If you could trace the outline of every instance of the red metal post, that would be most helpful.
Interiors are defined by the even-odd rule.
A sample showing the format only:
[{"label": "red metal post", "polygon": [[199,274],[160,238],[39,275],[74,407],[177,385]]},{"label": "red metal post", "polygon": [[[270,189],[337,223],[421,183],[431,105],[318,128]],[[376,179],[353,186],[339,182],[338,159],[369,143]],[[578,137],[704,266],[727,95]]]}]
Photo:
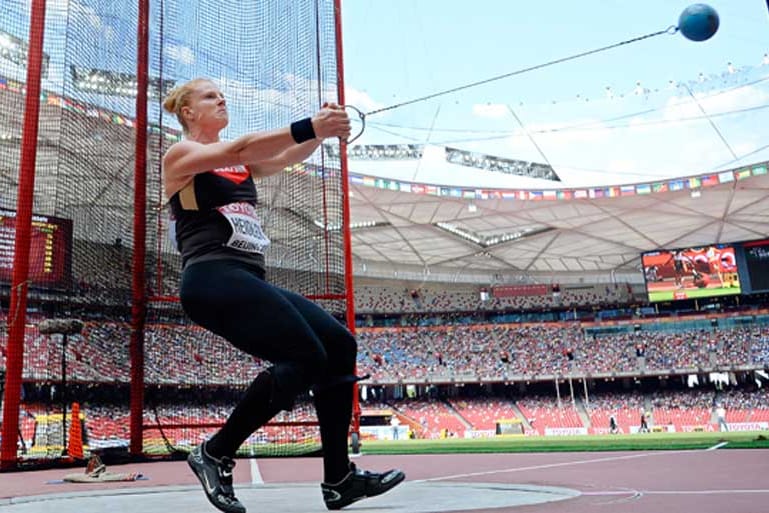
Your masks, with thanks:
[{"label": "red metal post", "polygon": [[[340,142],[340,165],[343,197],[342,202],[344,251],[345,263],[345,285],[347,310],[346,317],[348,327],[355,336],[355,317],[352,250],[350,223],[350,202],[349,197],[350,193],[347,152],[347,146],[345,141]],[[341,0],[334,0],[337,79],[337,92],[339,104],[345,106],[345,95],[344,78]],[[359,433],[361,412],[359,400],[359,388],[355,385],[353,396],[353,433]]]},{"label": "red metal post", "polygon": [[147,196],[146,192],[147,142],[148,117],[147,112],[148,81],[149,13],[149,0],[139,0],[139,8],[137,32],[137,76],[135,165],[134,188],[134,198],[132,284],[132,307],[131,334],[129,351],[131,363],[130,406],[130,454],[139,456],[143,451],[144,348],[144,332],[147,306],[145,273],[146,253],[146,210]]},{"label": "red metal post", "polygon": [[27,62],[26,93],[16,211],[14,254],[10,307],[8,314],[8,338],[5,398],[3,409],[2,440],[0,447],[0,468],[14,468],[17,461],[18,422],[20,407],[27,302],[32,212],[33,208],[41,82],[46,0],[33,0],[31,5],[29,47]]}]

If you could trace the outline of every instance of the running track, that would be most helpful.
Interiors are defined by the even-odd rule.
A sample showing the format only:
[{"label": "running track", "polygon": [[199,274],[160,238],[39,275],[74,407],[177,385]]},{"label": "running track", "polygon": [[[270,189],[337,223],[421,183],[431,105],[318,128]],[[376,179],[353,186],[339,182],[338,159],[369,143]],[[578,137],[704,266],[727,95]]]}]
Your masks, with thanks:
[{"label": "running track", "polygon": [[[374,470],[394,467],[403,468],[409,481],[466,482],[544,485],[577,489],[582,495],[573,499],[540,505],[492,509],[463,510],[469,513],[631,513],[639,512],[758,513],[769,511],[769,450],[720,450],[707,451],[613,452],[567,453],[362,456],[355,460],[360,467]],[[155,462],[108,467],[110,472],[141,472],[149,479],[130,483],[92,484],[46,484],[76,470],[64,469],[0,474],[0,513],[4,509],[1,500],[15,497],[117,488],[136,488],[172,485],[198,485],[184,462]],[[239,460],[235,472],[236,485],[318,482],[322,466],[319,458]],[[364,501],[348,507],[345,511],[366,511]],[[258,511],[258,505],[250,505],[252,510]]]}]

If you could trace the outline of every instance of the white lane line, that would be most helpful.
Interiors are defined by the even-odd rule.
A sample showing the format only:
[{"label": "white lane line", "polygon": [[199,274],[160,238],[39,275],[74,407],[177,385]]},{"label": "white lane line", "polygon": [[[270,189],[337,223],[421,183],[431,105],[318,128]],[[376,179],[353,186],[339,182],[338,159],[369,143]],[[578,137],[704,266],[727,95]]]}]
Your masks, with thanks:
[{"label": "white lane line", "polygon": [[256,458],[250,458],[251,483],[255,485],[260,484],[264,484],[264,482],[259,469]]},{"label": "white lane line", "polygon": [[704,450],[707,451],[711,451],[716,450],[727,445],[728,443],[728,441],[724,441],[706,449]]},{"label": "white lane line", "polygon": [[617,490],[605,491],[585,491],[580,493],[585,496],[616,496],[640,494],[645,495],[710,495],[733,494],[769,494],[769,489],[741,489],[725,490],[656,490],[618,491]]},{"label": "white lane line", "polygon": [[411,482],[428,482],[479,476],[528,471],[570,466],[574,466],[597,463],[635,459],[658,455],[666,455],[688,453],[693,453],[689,450],[682,450],[680,451],[664,451],[609,457],[591,459],[529,466],[469,473],[458,474],[417,480]]},{"label": "white lane line", "polygon": [[741,489],[725,490],[693,490],[685,491],[687,490],[679,491],[668,490],[662,491],[641,491],[645,494],[662,495],[706,495],[729,494],[765,494],[769,493],[769,489]]}]

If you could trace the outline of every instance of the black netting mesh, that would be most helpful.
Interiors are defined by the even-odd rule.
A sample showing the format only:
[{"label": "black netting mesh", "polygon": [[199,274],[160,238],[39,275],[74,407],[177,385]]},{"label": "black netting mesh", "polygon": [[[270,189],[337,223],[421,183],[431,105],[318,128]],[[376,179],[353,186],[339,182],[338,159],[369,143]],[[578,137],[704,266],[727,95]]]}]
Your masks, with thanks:
[{"label": "black netting mesh", "polygon": [[[45,268],[31,278],[24,359],[22,411],[20,418],[24,443],[18,450],[26,455],[51,457],[62,453],[62,410],[77,401],[82,413],[85,448],[128,445],[132,264],[135,252],[134,215],[136,135],[137,3],[97,0],[61,0],[47,3],[43,77],[33,210],[42,236],[33,228],[33,251],[44,252],[62,270]],[[238,396],[262,365],[188,322],[176,301],[181,262],[167,234],[168,210],[161,192],[160,158],[181,136],[176,118],[162,112],[162,99],[171,87],[200,76],[213,79],[227,96],[231,122],[222,138],[230,139],[249,131],[278,128],[316,112],[323,102],[337,100],[334,5],[332,0],[269,1],[161,0],[150,2],[146,230],[146,287],[144,451],[158,454],[194,444],[220,424]],[[345,313],[341,178],[335,152],[318,151],[309,161],[258,183],[259,211],[272,244],[267,255],[269,280],[313,298],[340,318]],[[0,211],[3,233],[0,264],[9,267],[8,247],[17,203],[30,7],[28,0],[4,0],[0,16]],[[274,454],[302,452],[319,447],[316,427],[300,423],[315,419],[309,401],[253,436],[243,451]],[[74,317],[85,321],[83,332],[68,336],[66,347],[61,335],[40,334],[36,326],[43,318]],[[10,269],[0,275],[4,323],[12,322],[15,313],[9,311]],[[0,363],[5,369],[7,337],[4,330],[0,342]]]}]

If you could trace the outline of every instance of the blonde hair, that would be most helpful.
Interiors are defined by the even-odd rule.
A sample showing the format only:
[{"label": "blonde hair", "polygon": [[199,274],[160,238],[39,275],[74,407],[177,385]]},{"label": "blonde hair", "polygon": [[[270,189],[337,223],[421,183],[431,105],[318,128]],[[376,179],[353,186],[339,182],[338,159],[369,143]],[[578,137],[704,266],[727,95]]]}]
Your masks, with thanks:
[{"label": "blonde hair", "polygon": [[213,82],[207,78],[195,78],[176,87],[169,92],[163,103],[163,108],[168,112],[176,115],[177,119],[186,133],[188,130],[188,126],[182,114],[182,108],[188,105],[190,96],[201,82]]}]

